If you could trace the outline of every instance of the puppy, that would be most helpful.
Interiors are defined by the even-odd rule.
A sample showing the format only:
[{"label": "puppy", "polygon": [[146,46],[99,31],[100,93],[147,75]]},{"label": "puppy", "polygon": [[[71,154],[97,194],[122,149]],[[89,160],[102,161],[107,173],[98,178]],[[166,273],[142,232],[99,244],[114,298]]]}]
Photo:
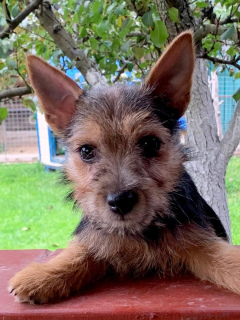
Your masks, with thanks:
[{"label": "puppy", "polygon": [[184,32],[175,39],[158,61],[146,79],[140,86],[120,85],[93,88],[84,92],[71,79],[36,56],[30,55],[27,58],[30,80],[44,112],[47,121],[55,134],[66,140],[68,158],[64,168],[65,179],[73,185],[73,199],[82,209],[82,218],[74,233],[74,237],[67,249],[45,264],[33,263],[18,273],[10,280],[9,290],[20,302],[45,303],[68,297],[110,273],[120,276],[142,277],[149,273],[154,273],[160,277],[175,275],[187,271],[203,280],[207,280],[240,294],[240,251],[228,243],[226,233],[218,217],[199,194],[191,178],[184,168],[185,155],[179,143],[178,120],[185,112],[189,103],[194,65],[194,48],[191,32]]}]

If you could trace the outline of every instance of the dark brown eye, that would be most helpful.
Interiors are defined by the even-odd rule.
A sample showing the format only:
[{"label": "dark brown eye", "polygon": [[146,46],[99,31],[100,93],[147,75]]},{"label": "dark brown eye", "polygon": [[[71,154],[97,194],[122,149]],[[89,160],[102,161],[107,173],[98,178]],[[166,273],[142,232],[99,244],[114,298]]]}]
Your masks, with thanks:
[{"label": "dark brown eye", "polygon": [[147,136],[145,136],[141,138],[138,142],[139,147],[141,148],[142,154],[144,156],[148,158],[156,157],[160,148],[161,144],[161,140],[155,136],[151,135]]},{"label": "dark brown eye", "polygon": [[86,145],[88,144],[82,146],[78,148],[80,155],[81,159],[85,162],[92,162],[96,156],[96,148],[90,145]]}]

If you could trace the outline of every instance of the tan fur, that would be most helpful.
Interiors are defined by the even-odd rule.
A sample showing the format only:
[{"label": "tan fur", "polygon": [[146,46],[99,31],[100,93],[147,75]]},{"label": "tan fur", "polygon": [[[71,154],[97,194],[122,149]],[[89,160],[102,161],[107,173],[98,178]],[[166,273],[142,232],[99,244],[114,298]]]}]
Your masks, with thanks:
[{"label": "tan fur", "polygon": [[[185,111],[189,101],[194,63],[194,57],[191,31],[187,32],[177,38],[152,70],[144,85],[135,88],[128,86],[117,86],[94,89],[84,93],[61,73],[41,60],[30,57],[29,63],[30,77],[50,124],[56,133],[64,135],[68,151],[68,159],[64,168],[66,179],[71,182],[75,202],[83,209],[82,220],[69,247],[58,256],[44,264],[32,264],[18,273],[10,280],[9,289],[21,302],[37,302],[44,303],[66,297],[79,291],[87,285],[111,273],[120,276],[131,275],[138,278],[152,272],[161,277],[190,271],[202,280],[207,280],[240,294],[240,251],[218,237],[207,219],[202,222],[191,217],[191,212],[184,212],[184,208],[179,207],[180,214],[170,206],[177,204],[171,199],[172,194],[177,194],[180,181],[184,174],[184,155],[178,142],[178,136],[172,128],[167,116],[168,112],[175,122]],[[113,211],[107,199],[110,194],[133,190],[138,199],[130,211],[123,215]],[[144,155],[144,151],[140,145],[141,139],[151,136],[157,139],[160,146],[153,157]],[[96,155],[91,163],[83,160],[80,149],[85,145],[93,146]],[[50,92],[44,81],[44,72],[48,75],[52,82]],[[180,194],[187,202],[191,200],[191,194]],[[186,207],[191,211],[194,203]],[[179,222],[181,214],[185,217]]]},{"label": "tan fur", "polygon": [[[97,223],[102,227],[107,228],[109,232],[117,232],[124,235],[124,228],[132,229],[132,233],[136,233],[151,222],[154,209],[161,207],[163,212],[168,205],[168,192],[172,191],[182,171],[182,154],[176,150],[169,134],[165,128],[157,123],[155,125],[151,119],[147,120],[143,114],[142,119],[139,114],[130,116],[134,121],[132,126],[126,126],[130,119],[129,115],[107,127],[105,123],[97,128],[97,119],[86,119],[82,125],[77,127],[73,137],[70,138],[68,142],[71,146],[66,171],[68,177],[74,184],[74,198],[81,206],[85,215],[93,222]],[[132,212],[130,216],[126,217],[124,221],[119,217],[113,216],[106,203],[106,197],[108,193],[120,190],[127,190],[132,188],[138,188],[139,202]],[[153,134],[159,137],[163,142],[161,149],[161,156],[150,166],[146,165],[135,149],[137,142],[140,137],[149,134]],[[98,134],[94,136],[91,133],[85,141],[88,144],[95,137],[94,145],[98,148],[100,160],[92,167],[80,160],[79,154],[75,152],[78,144],[89,130],[91,126]],[[117,140],[117,152],[115,149],[115,144]],[[95,125],[91,124],[95,121]]]},{"label": "tan fur", "polygon": [[70,246],[57,256],[45,264],[33,263],[15,275],[9,282],[9,289],[16,297],[20,302],[41,303],[45,303],[67,297],[71,294],[78,292],[86,286],[102,277],[106,271],[106,264],[103,262],[98,262],[91,257],[86,247],[78,243],[73,242]]},{"label": "tan fur", "polygon": [[186,265],[189,270],[195,275],[199,278],[203,280],[207,280],[216,284],[220,287],[226,288],[240,295],[240,249],[231,245],[225,241],[219,239],[213,238],[208,240],[210,242],[204,244],[204,245],[194,249],[190,248],[188,252],[188,256],[186,258]]}]

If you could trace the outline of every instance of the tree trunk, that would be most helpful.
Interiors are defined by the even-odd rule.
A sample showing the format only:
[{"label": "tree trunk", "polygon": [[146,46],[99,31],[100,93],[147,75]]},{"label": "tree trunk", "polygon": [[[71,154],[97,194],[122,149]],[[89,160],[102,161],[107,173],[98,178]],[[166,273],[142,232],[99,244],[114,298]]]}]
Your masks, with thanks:
[{"label": "tree trunk", "polygon": [[[201,195],[213,209],[220,218],[231,240],[229,212],[228,211],[225,182],[225,176],[227,163],[226,158],[221,151],[213,103],[208,85],[208,74],[206,64],[203,59],[197,59],[195,67],[194,81],[192,91],[192,100],[186,114],[187,122],[187,130],[188,134],[187,139],[187,143],[191,153],[190,161],[186,163],[186,167],[193,179]],[[169,39],[171,40],[182,30],[190,29],[197,30],[197,22],[192,15],[187,1],[165,0],[157,0],[159,15],[166,25],[169,33]],[[172,5],[178,8],[181,22],[180,26],[173,23],[169,18],[167,11]],[[202,50],[200,45],[195,49],[198,53]]]},{"label": "tree trunk", "polygon": [[213,104],[208,84],[208,75],[205,61],[197,59],[195,69],[194,81],[192,91],[192,100],[186,114],[188,126],[188,130],[187,143],[190,148],[192,154],[191,161],[187,162],[186,165],[187,169],[192,177],[200,193],[203,197],[214,210],[220,218],[230,238],[231,238],[230,229],[230,222],[227,201],[225,183],[225,178],[227,162],[225,157],[220,151],[220,143],[217,131],[217,127]]}]

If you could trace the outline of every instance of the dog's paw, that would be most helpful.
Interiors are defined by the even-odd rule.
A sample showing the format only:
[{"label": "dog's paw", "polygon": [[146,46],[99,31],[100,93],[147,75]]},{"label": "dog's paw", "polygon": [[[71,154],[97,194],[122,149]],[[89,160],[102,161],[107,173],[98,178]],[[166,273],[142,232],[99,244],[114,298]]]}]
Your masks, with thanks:
[{"label": "dog's paw", "polygon": [[63,279],[58,275],[47,268],[46,265],[42,264],[33,263],[18,273],[9,281],[9,285],[8,289],[11,294],[15,296],[16,300],[20,302],[27,302],[33,304],[41,304],[51,302],[68,295],[68,290],[66,290],[66,286]]}]

